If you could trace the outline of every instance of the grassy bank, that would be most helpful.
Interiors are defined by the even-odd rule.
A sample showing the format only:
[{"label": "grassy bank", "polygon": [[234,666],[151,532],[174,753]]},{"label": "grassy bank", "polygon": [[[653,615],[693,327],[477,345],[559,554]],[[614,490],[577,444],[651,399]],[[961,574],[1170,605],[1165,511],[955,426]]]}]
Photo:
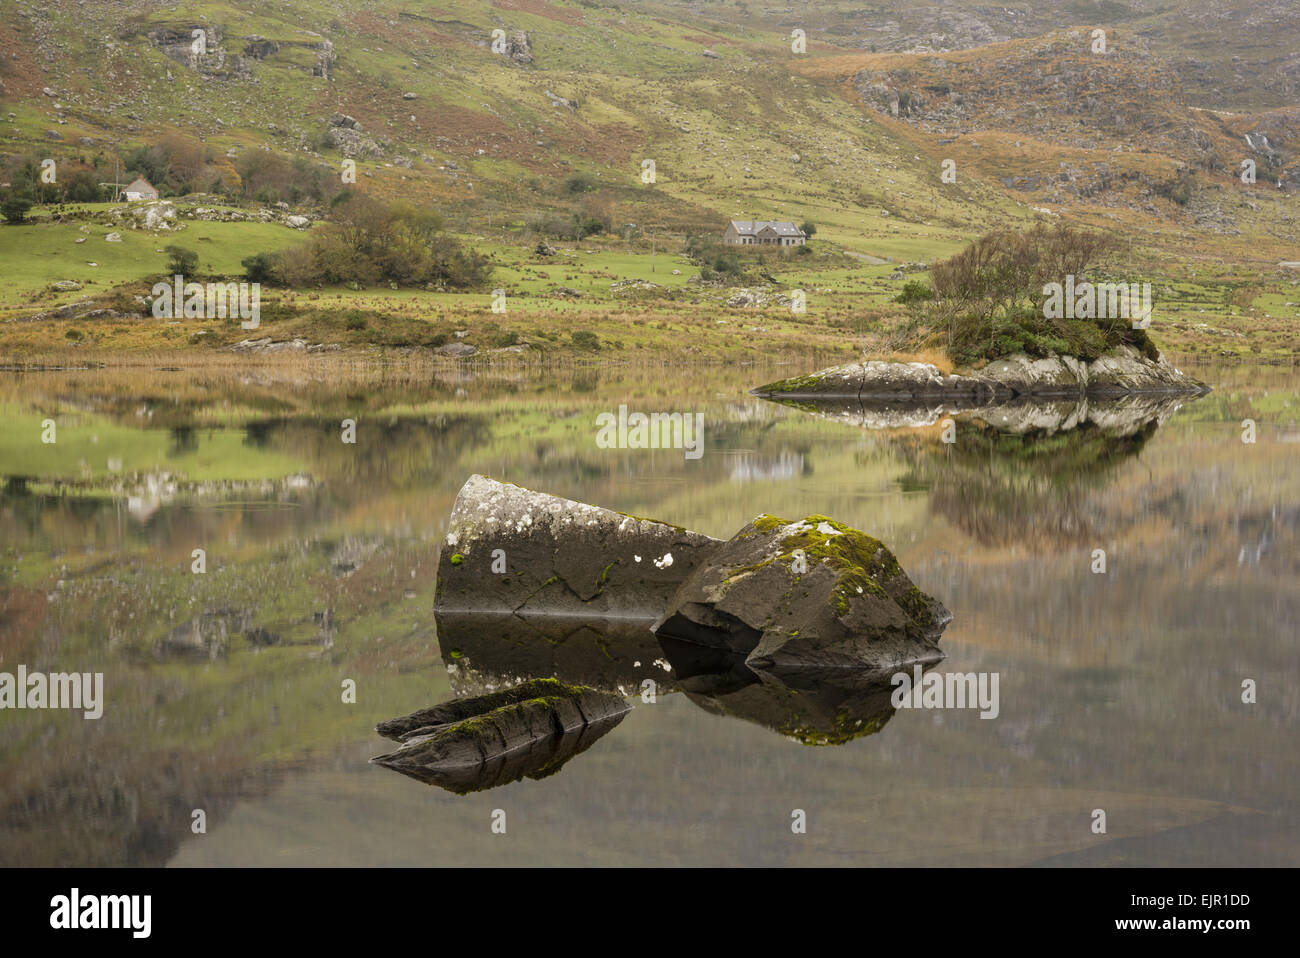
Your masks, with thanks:
[{"label": "grassy bank", "polygon": [[[895,300],[906,282],[928,282],[926,270],[816,239],[809,254],[771,256],[708,284],[699,281],[701,266],[682,252],[680,241],[595,236],[577,243],[554,243],[548,256],[513,236],[456,234],[458,240],[491,258],[490,288],[463,293],[392,287],[287,289],[263,285],[259,327],[245,331],[237,319],[158,319],[144,305],[153,284],[167,274],[167,245],[179,245],[198,253],[197,281],[240,280],[244,256],[290,248],[312,235],[275,223],[194,220],[181,203],[183,230],[154,234],[105,224],[98,208],[79,218],[0,227],[0,363],[8,365],[130,364],[183,355],[187,364],[247,363],[252,353],[231,350],[244,340],[302,341],[301,357],[346,354],[352,363],[433,357],[437,349],[460,342],[475,347],[474,361],[591,363],[729,362],[788,357],[843,362],[863,354],[883,356],[920,349],[907,307]],[[1155,308],[1150,334],[1157,347],[1175,357],[1236,358],[1273,363],[1295,362],[1300,344],[1300,275],[1280,268],[1268,274],[1193,261],[1154,268]],[[924,264],[951,252],[950,243],[907,250]],[[505,312],[493,312],[494,290],[504,291]],[[790,297],[802,289],[807,309],[796,312]],[[1003,330],[976,339],[996,341]]]}]

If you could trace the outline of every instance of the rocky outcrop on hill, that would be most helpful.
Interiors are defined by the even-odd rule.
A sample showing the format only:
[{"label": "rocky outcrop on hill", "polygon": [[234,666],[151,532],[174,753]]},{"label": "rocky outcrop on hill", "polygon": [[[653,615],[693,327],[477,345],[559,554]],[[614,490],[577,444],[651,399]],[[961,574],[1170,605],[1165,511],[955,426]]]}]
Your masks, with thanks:
[{"label": "rocky outcrop on hill", "polygon": [[204,21],[153,25],[146,33],[149,42],[170,59],[211,79],[228,79],[248,76],[248,68],[243,57],[228,52],[224,46],[225,32],[222,26]]},{"label": "rocky outcrop on hill", "polygon": [[185,230],[185,220],[217,222],[281,223],[289,228],[301,230],[310,227],[312,220],[308,216],[292,213],[287,209],[274,209],[263,208],[252,210],[224,207],[177,205],[170,200],[143,201],[110,208],[98,220],[106,225],[158,232]]},{"label": "rocky outcrop on hill", "polygon": [[348,157],[377,158],[383,156],[383,150],[379,143],[365,133],[362,124],[352,116],[340,113],[336,113],[329,118],[329,128],[327,132],[327,142]]},{"label": "rocky outcrop on hill", "polygon": [[[912,120],[939,133],[962,133],[997,129],[1084,149],[1126,142],[1141,133],[1145,145],[1173,155],[1201,154],[1207,147],[1207,125],[1187,111],[1178,74],[1151,52],[1141,37],[1129,36],[1103,53],[1092,53],[1090,33],[1080,28],[990,50],[986,56],[940,55],[899,64],[897,69],[863,70],[853,78],[865,102],[875,109]],[[1041,108],[1046,99],[1057,105],[1051,111]],[[1182,117],[1182,122],[1170,123],[1174,114]]]},{"label": "rocky outcrop on hill", "polygon": [[250,79],[253,65],[274,57],[285,48],[300,48],[316,53],[311,71],[314,76],[331,78],[333,64],[337,58],[332,42],[311,31],[298,31],[296,35],[272,39],[259,34],[231,37],[226,26],[203,20],[191,20],[131,25],[120,33],[122,40],[143,35],[153,46],[170,59],[210,80]]},{"label": "rocky outcrop on hill", "polygon": [[135,203],[110,209],[107,213],[108,219],[115,224],[129,228],[156,231],[175,231],[184,229],[185,224],[179,221],[177,207],[169,201],[160,200],[144,203]]},{"label": "rocky outcrop on hill", "polygon": [[[1195,172],[1210,171],[1235,176],[1241,159],[1257,160],[1261,182],[1300,183],[1300,166],[1294,162],[1295,118],[1281,110],[1264,118],[1230,117],[1192,108],[1184,91],[1182,71],[1154,50],[1142,34],[1107,32],[1105,50],[1094,48],[1093,28],[1077,27],[974,51],[879,58],[850,76],[864,104],[880,112],[903,119],[948,142],[959,141],[970,162],[980,163],[966,151],[992,148],[1016,157],[1012,173],[996,172],[1006,188],[1040,194],[1045,201],[1063,203],[1082,198],[1113,205],[1140,202],[1156,213],[1159,196],[1186,206]],[[1093,153],[1094,159],[1074,153],[1021,158],[1021,139]],[[1155,165],[1134,157],[1158,152],[1175,162]],[[980,133],[997,133],[1000,139],[980,143]]]},{"label": "rocky outcrop on hill", "polygon": [[147,311],[147,302],[143,297],[137,296],[133,298],[132,305],[138,307],[139,312],[124,312],[108,306],[93,298],[84,296],[74,301],[51,309],[14,317],[10,322],[36,322],[48,320],[117,319],[127,318],[132,319],[142,318]]},{"label": "rocky outcrop on hill", "polygon": [[529,36],[525,31],[511,31],[507,37],[505,54],[513,61],[522,65],[528,65],[535,61]]}]

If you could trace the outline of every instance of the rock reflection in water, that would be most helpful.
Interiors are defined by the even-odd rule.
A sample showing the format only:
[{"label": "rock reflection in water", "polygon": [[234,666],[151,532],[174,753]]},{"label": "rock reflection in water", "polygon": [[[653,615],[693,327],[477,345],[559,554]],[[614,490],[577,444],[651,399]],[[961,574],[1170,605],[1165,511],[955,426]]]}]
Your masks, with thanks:
[{"label": "rock reflection in water", "polygon": [[664,637],[660,641],[676,677],[678,688],[696,705],[711,714],[739,718],[767,728],[802,744],[815,746],[838,745],[880,731],[893,715],[891,671],[802,670],[787,672],[765,669],[757,670],[747,667],[743,656]]},{"label": "rock reflection in water", "polygon": [[1141,431],[1149,425],[1161,425],[1184,405],[1197,397],[1156,394],[1135,394],[1130,396],[1106,399],[1038,399],[1023,397],[1000,403],[981,403],[971,399],[936,402],[865,400],[838,397],[789,399],[771,398],[770,401],[806,412],[822,419],[872,430],[913,429],[937,426],[947,417],[959,423],[983,423],[1001,432],[1017,434],[1038,433],[1049,435],[1090,425],[1112,435],[1126,435]]},{"label": "rock reflection in water", "polygon": [[653,680],[660,689],[673,681],[648,617],[615,619],[596,615],[519,615],[507,613],[436,613],[439,646],[455,689],[464,695],[533,677],[554,677],[566,682],[632,695],[640,690],[643,681]]},{"label": "rock reflection in water", "polygon": [[1024,398],[998,404],[885,402],[842,399],[783,401],[818,417],[875,431],[891,431],[892,446],[911,467],[902,480],[905,488],[927,491],[930,509],[985,546],[1023,545],[1033,549],[1085,544],[1097,540],[1100,510],[1092,498],[1105,490],[1108,476],[1122,463],[1140,454],[1157,430],[1193,397],[1140,394],[1112,399],[1035,400]]},{"label": "rock reflection in water", "polygon": [[484,790],[527,778],[538,779],[557,773],[563,765],[617,725],[631,707],[619,696],[584,687],[569,686],[552,679],[535,679],[510,688],[444,704],[380,724],[376,730],[401,744],[396,750],[373,758],[372,762],[459,794]]}]

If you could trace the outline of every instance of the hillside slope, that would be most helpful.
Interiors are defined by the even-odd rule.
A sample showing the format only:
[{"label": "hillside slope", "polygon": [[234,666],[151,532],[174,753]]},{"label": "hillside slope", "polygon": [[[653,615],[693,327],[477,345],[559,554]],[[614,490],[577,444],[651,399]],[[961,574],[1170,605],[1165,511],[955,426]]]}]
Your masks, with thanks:
[{"label": "hillside slope", "polygon": [[[539,211],[572,206],[574,175],[586,175],[600,196],[587,199],[612,225],[651,225],[670,232],[719,229],[728,217],[814,218],[829,237],[871,250],[890,235],[884,220],[898,216],[953,243],[1010,216],[1031,216],[1028,200],[1133,207],[1157,217],[1178,213],[1150,197],[1177,190],[1188,169],[1203,171],[1206,188],[1228,186],[1240,156],[1256,157],[1262,176],[1296,186],[1297,110],[1231,117],[1192,109],[1177,73],[1140,39],[1116,38],[1110,57],[1092,57],[1077,29],[1030,41],[1007,41],[951,55],[839,55],[845,22],[825,13],[825,38],[811,29],[806,55],[791,53],[789,17],[715,19],[731,12],[720,6],[520,0],[400,1],[357,10],[313,0],[272,4],[34,3],[4,0],[0,79],[10,123],[0,126],[0,149],[10,156],[47,155],[91,165],[108,180],[120,175],[113,150],[179,133],[200,140],[211,156],[193,185],[200,189],[237,189],[242,156],[264,149],[311,164],[315,177],[336,175],[351,158],[373,189],[427,199],[459,213],[464,230],[527,221]],[[1222,216],[1269,234],[1281,217],[1244,215],[1233,199]],[[970,174],[943,188],[936,166],[951,156]],[[888,122],[901,94],[909,99],[901,115],[917,132]],[[645,159],[655,161],[655,184],[641,182]],[[991,135],[969,151],[965,140],[974,131]],[[203,30],[204,51],[192,51],[195,30]]]}]

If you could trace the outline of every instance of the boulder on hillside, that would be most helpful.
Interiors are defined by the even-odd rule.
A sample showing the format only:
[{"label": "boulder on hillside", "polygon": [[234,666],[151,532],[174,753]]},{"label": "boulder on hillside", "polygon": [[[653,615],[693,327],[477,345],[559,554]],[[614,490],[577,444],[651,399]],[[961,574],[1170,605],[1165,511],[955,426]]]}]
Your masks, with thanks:
[{"label": "boulder on hillside", "polygon": [[256,34],[245,36],[244,55],[257,60],[262,60],[279,51],[281,45],[277,42]]},{"label": "boulder on hillside", "polygon": [[132,229],[141,229],[153,231],[177,231],[183,229],[185,224],[178,221],[178,212],[174,204],[165,200],[158,200],[144,203],[136,203],[111,209],[108,214],[114,222]]},{"label": "boulder on hillside", "polygon": [[523,31],[513,31],[509,38],[506,49],[506,54],[514,61],[523,65],[531,64],[535,59],[532,50],[529,35]]},{"label": "boulder on hillside", "polygon": [[345,157],[377,158],[383,156],[383,150],[375,140],[361,132],[359,124],[355,127],[332,126],[327,133],[327,140],[330,146],[337,148]]},{"label": "boulder on hillside", "polygon": [[449,343],[435,348],[433,351],[436,355],[445,356],[458,359],[471,357],[478,352],[478,348],[471,344],[458,342],[456,343]]}]

